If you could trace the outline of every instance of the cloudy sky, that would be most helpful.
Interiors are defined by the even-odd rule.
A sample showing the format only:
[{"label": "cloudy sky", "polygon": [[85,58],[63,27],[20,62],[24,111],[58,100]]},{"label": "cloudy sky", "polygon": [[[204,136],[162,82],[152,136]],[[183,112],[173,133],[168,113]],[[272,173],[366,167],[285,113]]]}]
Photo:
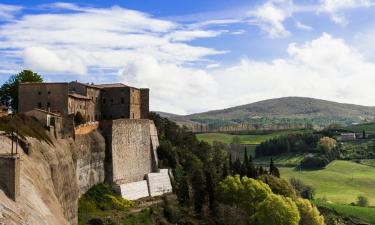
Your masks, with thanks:
[{"label": "cloudy sky", "polygon": [[98,83],[121,82],[138,87],[147,87],[151,89],[151,109],[181,114],[185,114],[229,107],[275,97],[294,96],[312,97],[343,102],[375,106],[375,0],[276,0],[260,1],[238,0],[146,0],[70,1],[62,2],[31,0],[0,0],[0,84],[23,69],[30,69],[43,75],[47,82],[75,80]]}]

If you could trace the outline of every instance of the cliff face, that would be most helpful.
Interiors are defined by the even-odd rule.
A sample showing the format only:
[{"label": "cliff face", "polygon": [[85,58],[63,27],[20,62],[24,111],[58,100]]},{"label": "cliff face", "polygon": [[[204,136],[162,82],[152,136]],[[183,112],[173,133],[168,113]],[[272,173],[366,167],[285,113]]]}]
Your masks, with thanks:
[{"label": "cliff face", "polygon": [[[47,225],[52,224],[56,225],[73,224],[77,224],[77,204],[79,196],[92,186],[104,180],[104,166],[105,144],[104,140],[100,133],[96,131],[85,135],[78,135],[75,141],[71,139],[53,139],[53,145],[42,142],[32,138],[27,139],[29,146],[28,150],[19,150],[21,159],[20,186],[20,198],[15,202],[10,199],[0,189],[0,222],[9,225],[14,224]],[[0,153],[9,153],[11,150],[11,142],[9,138],[0,135]],[[30,152],[26,155],[24,152]]]}]

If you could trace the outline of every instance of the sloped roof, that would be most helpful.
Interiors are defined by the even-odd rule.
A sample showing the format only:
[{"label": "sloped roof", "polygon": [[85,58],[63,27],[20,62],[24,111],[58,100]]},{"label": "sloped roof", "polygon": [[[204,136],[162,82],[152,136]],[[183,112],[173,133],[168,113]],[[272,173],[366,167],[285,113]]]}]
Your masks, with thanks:
[{"label": "sloped roof", "polygon": [[75,93],[76,92],[72,92],[68,94],[70,95],[68,96],[75,98],[85,100],[91,100],[89,97]]},{"label": "sloped roof", "polygon": [[124,87],[128,87],[128,86],[121,83],[112,83],[110,84],[95,84],[94,86],[101,88],[109,88]]}]

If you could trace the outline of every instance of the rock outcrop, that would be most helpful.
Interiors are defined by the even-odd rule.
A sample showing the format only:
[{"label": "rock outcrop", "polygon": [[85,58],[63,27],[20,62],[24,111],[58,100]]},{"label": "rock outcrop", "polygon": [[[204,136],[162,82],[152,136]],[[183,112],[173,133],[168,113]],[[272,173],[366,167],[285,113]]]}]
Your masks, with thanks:
[{"label": "rock outcrop", "polygon": [[[92,186],[104,180],[104,168],[105,146],[104,139],[98,131],[85,135],[77,135],[76,140],[68,139],[53,139],[52,145],[32,138],[27,138],[27,145],[29,149],[20,149],[21,165],[20,188],[20,198],[15,202],[6,196],[4,192],[0,189],[0,222],[9,225],[15,224],[46,225],[55,224],[53,225],[77,224],[77,215],[78,197]],[[10,139],[4,136],[0,136],[0,153],[10,153],[11,145]]]}]

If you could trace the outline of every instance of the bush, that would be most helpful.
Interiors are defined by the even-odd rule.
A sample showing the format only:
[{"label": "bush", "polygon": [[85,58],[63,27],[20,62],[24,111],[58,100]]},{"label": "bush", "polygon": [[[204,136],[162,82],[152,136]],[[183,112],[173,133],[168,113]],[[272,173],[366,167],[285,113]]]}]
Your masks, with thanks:
[{"label": "bush", "polygon": [[294,190],[298,192],[299,195],[303,198],[307,199],[312,200],[314,196],[314,189],[310,186],[304,184],[301,180],[294,178],[290,178],[289,183],[293,186]]},{"label": "bush", "polygon": [[259,180],[263,181],[264,183],[268,184],[271,189],[273,193],[285,196],[285,197],[296,198],[296,193],[292,185],[287,182],[286,180],[270,175],[263,175],[259,177]]},{"label": "bush", "polygon": [[357,197],[357,205],[363,207],[367,207],[369,204],[368,198],[364,196],[361,195]]},{"label": "bush", "polygon": [[271,194],[257,207],[257,210],[252,219],[257,225],[265,224],[280,225],[298,225],[300,220],[300,215],[297,207],[295,203],[290,198],[286,198],[279,195]]},{"label": "bush", "polygon": [[300,213],[301,219],[299,222],[299,225],[325,225],[324,218],[320,213],[318,209],[308,200],[299,198],[298,200],[297,198],[296,204]]},{"label": "bush", "polygon": [[308,155],[302,160],[300,165],[302,168],[303,169],[319,169],[324,168],[327,164],[328,166],[329,160],[324,156],[314,156]]}]

